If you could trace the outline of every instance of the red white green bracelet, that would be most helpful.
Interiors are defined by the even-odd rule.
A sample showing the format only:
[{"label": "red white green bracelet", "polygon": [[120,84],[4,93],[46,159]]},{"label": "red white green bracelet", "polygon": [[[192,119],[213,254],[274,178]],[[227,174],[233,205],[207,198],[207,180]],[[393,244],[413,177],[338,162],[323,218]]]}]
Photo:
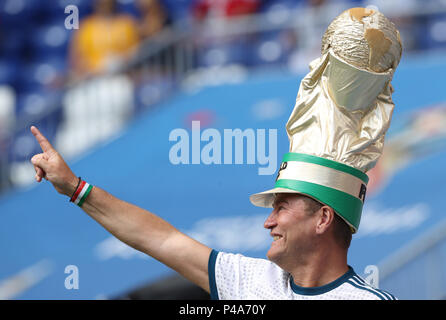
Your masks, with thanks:
[{"label": "red white green bracelet", "polygon": [[76,204],[80,207],[82,206],[91,191],[93,187],[93,186],[84,181],[79,177],[79,182],[77,187],[75,191],[70,199],[70,202],[74,202]]}]

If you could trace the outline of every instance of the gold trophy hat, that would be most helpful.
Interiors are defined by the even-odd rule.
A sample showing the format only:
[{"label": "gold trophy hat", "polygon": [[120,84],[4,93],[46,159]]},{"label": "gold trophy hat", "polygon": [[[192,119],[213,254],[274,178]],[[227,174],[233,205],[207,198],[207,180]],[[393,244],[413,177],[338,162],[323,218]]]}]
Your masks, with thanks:
[{"label": "gold trophy hat", "polygon": [[286,125],[290,145],[289,152],[284,155],[273,189],[252,195],[250,199],[254,205],[262,207],[272,207],[275,195],[279,193],[292,193],[303,194],[331,207],[351,228],[353,234],[358,230],[368,181],[367,171],[374,167],[382,153],[385,135],[389,127],[394,107],[391,95],[393,91],[391,80],[402,55],[402,47],[399,33],[393,24],[381,13],[375,10],[363,8],[353,8],[343,12],[330,23],[322,39],[322,56],[310,63],[310,71],[301,82],[294,108]]}]

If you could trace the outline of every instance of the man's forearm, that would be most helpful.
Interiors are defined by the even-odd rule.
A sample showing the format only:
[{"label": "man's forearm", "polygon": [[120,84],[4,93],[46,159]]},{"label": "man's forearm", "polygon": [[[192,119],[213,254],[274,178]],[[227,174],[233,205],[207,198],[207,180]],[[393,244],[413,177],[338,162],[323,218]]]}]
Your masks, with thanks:
[{"label": "man's forearm", "polygon": [[[207,260],[210,253],[210,249],[185,235],[179,231],[166,221],[154,214],[148,211],[126,202],[119,199],[98,187],[93,187],[88,197],[82,206],[83,210],[112,234],[117,238],[132,247],[147,254],[177,271],[187,278],[203,288],[208,292],[209,290],[207,271]],[[190,255],[192,251],[199,254]]]},{"label": "man's forearm", "polygon": [[172,234],[177,231],[174,227],[164,220],[148,211],[114,197],[114,196],[98,187],[93,188],[87,199],[82,206],[83,210],[112,234],[122,241],[136,249],[144,252],[152,256],[156,254],[156,249],[162,247],[162,243]]}]

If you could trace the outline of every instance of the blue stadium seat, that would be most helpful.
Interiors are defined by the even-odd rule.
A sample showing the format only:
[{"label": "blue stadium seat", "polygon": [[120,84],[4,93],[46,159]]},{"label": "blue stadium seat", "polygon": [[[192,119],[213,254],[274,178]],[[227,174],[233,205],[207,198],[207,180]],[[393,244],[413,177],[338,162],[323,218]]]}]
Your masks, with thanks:
[{"label": "blue stadium seat", "polygon": [[39,6],[42,1],[34,0],[2,0],[0,3],[0,21],[4,29],[5,28],[9,28],[13,26],[21,26],[25,25],[30,22],[38,11]]},{"label": "blue stadium seat", "polygon": [[18,62],[12,59],[7,59],[9,60],[0,60],[0,85],[3,84],[7,84],[15,87],[17,83],[18,79],[17,74],[18,76]]},{"label": "blue stadium seat", "polygon": [[32,91],[41,88],[50,88],[55,86],[60,79],[60,78],[64,76],[66,72],[66,59],[59,56],[46,56],[45,60],[33,62],[27,65],[23,65],[20,69],[19,79],[17,87],[19,91]]},{"label": "blue stadium seat", "polygon": [[71,34],[71,31],[66,29],[63,23],[52,24],[40,27],[36,29],[33,33],[28,35],[28,39],[30,47],[35,57],[44,57],[50,55],[56,55],[65,56],[68,50],[68,46]]},{"label": "blue stadium seat", "polygon": [[185,19],[186,18],[190,15],[191,11],[192,5],[194,2],[194,0],[160,0],[160,1],[164,6],[167,10],[169,17],[172,22]]},{"label": "blue stadium seat", "polygon": [[36,88],[34,91],[24,92],[20,93],[17,97],[16,108],[16,117],[19,119],[32,119],[38,117],[45,112],[51,109],[57,105],[62,103],[62,93],[58,91],[45,90]]},{"label": "blue stadium seat", "polygon": [[284,63],[289,53],[289,49],[284,41],[287,39],[284,36],[284,31],[275,31],[262,34],[251,48],[252,48],[251,57],[251,66],[274,65]]},{"label": "blue stadium seat", "polygon": [[40,8],[41,14],[45,19],[46,22],[50,21],[51,22],[57,21],[63,19],[67,17],[69,13],[65,13],[65,8],[70,5],[74,5],[78,8],[79,16],[79,20],[88,15],[92,12],[92,8],[94,1],[88,0],[53,0],[51,1],[41,1],[41,6]]},{"label": "blue stadium seat", "polygon": [[231,64],[237,64],[248,65],[250,58],[250,44],[245,40],[238,40],[230,42],[219,44],[210,44],[205,46],[199,50],[199,54],[197,60],[197,66],[202,67],[219,66]]},{"label": "blue stadium seat", "polygon": [[418,40],[420,45],[422,49],[431,49],[446,48],[446,15],[436,15],[431,17],[428,21],[425,27],[421,27],[417,28]]},{"label": "blue stadium seat", "polygon": [[265,1],[261,1],[260,12],[264,12],[272,10],[278,10],[283,8],[287,9],[291,9],[299,7],[306,6],[308,1],[306,0],[267,0]]},{"label": "blue stadium seat", "polygon": [[135,18],[139,18],[140,16],[140,12],[138,8],[137,7],[137,0],[117,0],[117,11],[121,13],[124,13],[129,14],[135,17]]},{"label": "blue stadium seat", "polygon": [[5,58],[11,59],[12,58],[18,58],[24,53],[26,45],[26,40],[25,33],[21,30],[17,28],[13,27],[9,27],[0,29],[0,55]]}]

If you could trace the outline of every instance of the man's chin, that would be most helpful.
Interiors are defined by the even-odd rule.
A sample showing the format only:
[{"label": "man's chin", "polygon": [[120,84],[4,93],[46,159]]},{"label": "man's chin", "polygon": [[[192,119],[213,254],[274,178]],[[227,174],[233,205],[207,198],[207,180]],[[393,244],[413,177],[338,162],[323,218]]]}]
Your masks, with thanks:
[{"label": "man's chin", "polygon": [[266,255],[268,259],[269,260],[273,262],[276,262],[278,257],[278,255],[276,251],[271,248],[270,248],[267,253]]}]

